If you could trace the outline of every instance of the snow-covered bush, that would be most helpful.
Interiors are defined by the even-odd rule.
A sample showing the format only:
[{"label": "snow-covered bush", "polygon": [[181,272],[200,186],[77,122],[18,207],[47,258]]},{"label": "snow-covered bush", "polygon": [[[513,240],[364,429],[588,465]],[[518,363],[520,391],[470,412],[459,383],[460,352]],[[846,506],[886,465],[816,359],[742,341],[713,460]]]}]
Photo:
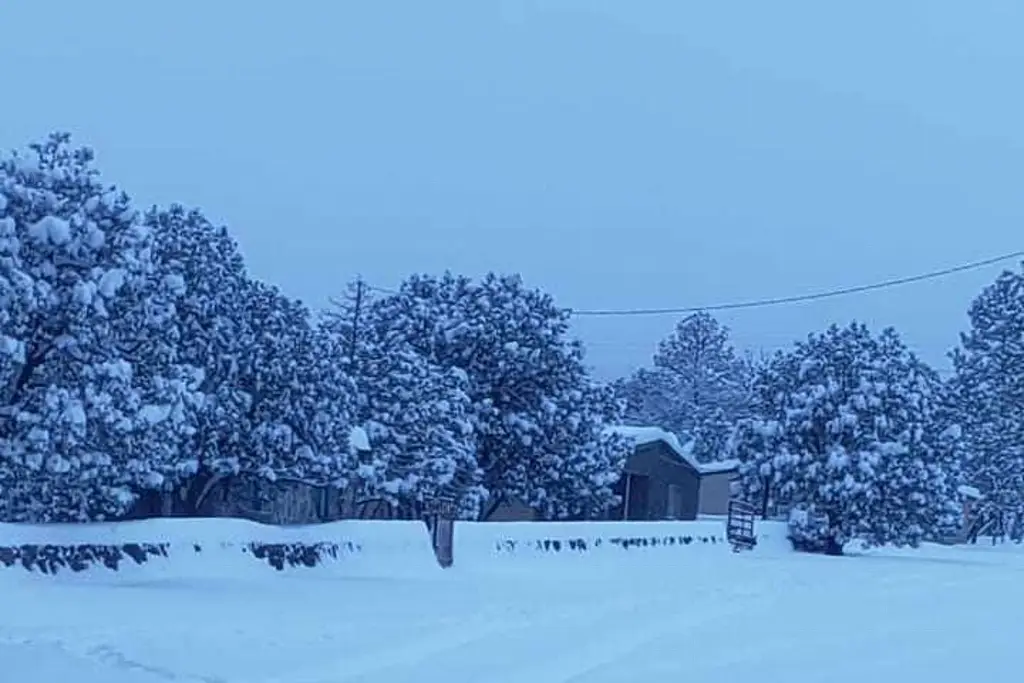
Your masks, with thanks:
[{"label": "snow-covered bush", "polygon": [[946,389],[935,372],[915,357],[891,329],[874,337],[864,325],[854,324],[845,328],[833,327],[776,356],[760,370],[755,385],[756,407],[762,417],[740,427],[731,447],[741,461],[745,492],[763,508],[800,506],[828,516],[827,536],[834,549],[855,538],[869,545],[916,545],[927,538],[942,538],[959,529],[962,511],[957,490],[963,482],[961,471],[962,448],[957,427],[952,421]]},{"label": "snow-covered bush", "polygon": [[842,554],[842,540],[835,537],[830,531],[830,524],[827,514],[819,512],[813,505],[799,504],[791,509],[788,521],[788,537],[796,551],[837,555]]}]

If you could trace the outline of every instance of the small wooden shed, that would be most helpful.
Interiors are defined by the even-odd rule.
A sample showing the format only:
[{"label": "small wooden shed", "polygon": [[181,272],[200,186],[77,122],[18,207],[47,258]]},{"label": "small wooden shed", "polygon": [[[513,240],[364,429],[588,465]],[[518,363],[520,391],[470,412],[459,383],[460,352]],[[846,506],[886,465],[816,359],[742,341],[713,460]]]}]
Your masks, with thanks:
[{"label": "small wooden shed", "polygon": [[633,453],[627,458],[622,477],[616,485],[616,493],[622,498],[622,503],[609,511],[609,520],[695,520],[698,516],[701,481],[700,466],[675,435],[657,427],[617,426],[608,429],[628,440],[634,447]]},{"label": "small wooden shed", "polygon": [[[614,426],[607,429],[626,439],[633,447],[633,451],[627,459],[621,477],[613,488],[623,502],[605,512],[604,520],[693,520],[697,518],[700,498],[701,476],[699,465],[673,434],[656,427]],[[540,518],[536,511],[520,501],[502,502],[486,517],[486,521],[532,521]]]},{"label": "small wooden shed", "polygon": [[739,477],[739,460],[723,460],[700,464],[701,477],[699,510],[699,514],[703,515],[724,516],[728,514],[730,501],[736,496]]}]

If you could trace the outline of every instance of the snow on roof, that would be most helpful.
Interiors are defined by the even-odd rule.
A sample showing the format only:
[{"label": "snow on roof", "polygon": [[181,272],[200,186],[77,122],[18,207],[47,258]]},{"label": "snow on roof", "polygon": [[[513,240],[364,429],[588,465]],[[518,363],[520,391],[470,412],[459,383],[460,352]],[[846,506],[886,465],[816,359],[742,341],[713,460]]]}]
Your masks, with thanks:
[{"label": "snow on roof", "polygon": [[735,459],[730,459],[704,463],[700,464],[699,468],[702,474],[710,474],[730,472],[738,469],[740,461]]},{"label": "snow on roof", "polygon": [[677,456],[700,472],[700,465],[692,454],[692,441],[683,446],[675,434],[658,427],[646,426],[617,425],[606,428],[608,432],[617,434],[629,440],[636,446],[659,442],[664,442]]},{"label": "snow on roof", "polygon": [[965,497],[975,499],[980,499],[982,496],[981,492],[976,488],[972,486],[962,485],[958,487],[958,492]]}]

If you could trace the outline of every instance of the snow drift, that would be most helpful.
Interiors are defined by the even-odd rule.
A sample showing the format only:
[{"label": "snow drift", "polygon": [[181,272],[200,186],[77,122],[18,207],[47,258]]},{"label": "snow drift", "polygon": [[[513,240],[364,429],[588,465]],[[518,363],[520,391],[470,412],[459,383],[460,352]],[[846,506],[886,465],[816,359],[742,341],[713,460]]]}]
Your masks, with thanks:
[{"label": "snow drift", "polygon": [[[115,571],[122,575],[152,578],[234,578],[267,574],[277,570],[324,572],[324,576],[439,576],[445,572],[437,565],[425,525],[414,521],[376,521],[350,520],[313,526],[275,527],[238,519],[157,519],[118,523],[75,525],[0,525],[0,568],[25,569],[38,573],[67,575]],[[600,566],[611,560],[620,566],[623,558],[648,559],[730,553],[723,520],[686,522],[564,522],[456,523],[454,541],[455,573],[501,571],[541,563],[550,566]],[[786,551],[785,524],[768,522],[757,525],[758,553]]]}]

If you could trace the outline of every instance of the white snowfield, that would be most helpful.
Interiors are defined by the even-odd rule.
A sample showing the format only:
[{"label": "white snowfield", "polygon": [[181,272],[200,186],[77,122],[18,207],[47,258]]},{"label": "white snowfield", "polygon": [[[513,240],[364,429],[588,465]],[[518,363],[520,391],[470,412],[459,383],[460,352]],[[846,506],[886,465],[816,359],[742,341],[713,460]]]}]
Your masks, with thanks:
[{"label": "white snowfield", "polygon": [[[627,683],[640,680],[703,682],[756,681],[760,683],[1012,682],[1020,679],[1023,550],[1015,546],[932,547],[903,551],[877,551],[839,559],[788,553],[776,527],[754,552],[735,554],[719,542],[625,549],[607,544],[587,552],[538,552],[526,540],[559,533],[557,525],[462,525],[454,568],[440,571],[420,556],[415,526],[403,526],[396,535],[381,523],[355,530],[365,544],[363,559],[341,557],[334,565],[277,572],[209,539],[219,535],[194,523],[179,545],[205,534],[203,559],[170,559],[117,573],[101,570],[55,578],[30,574],[19,567],[0,570],[0,680],[48,683],[359,683]],[[629,527],[645,533],[701,535],[721,532],[721,522],[597,525],[594,535]],[[21,542],[37,532],[0,526],[0,541]],[[255,526],[232,522],[218,529],[244,542]],[[520,538],[520,552],[497,553],[498,538]],[[576,525],[562,536],[579,535]]]}]

